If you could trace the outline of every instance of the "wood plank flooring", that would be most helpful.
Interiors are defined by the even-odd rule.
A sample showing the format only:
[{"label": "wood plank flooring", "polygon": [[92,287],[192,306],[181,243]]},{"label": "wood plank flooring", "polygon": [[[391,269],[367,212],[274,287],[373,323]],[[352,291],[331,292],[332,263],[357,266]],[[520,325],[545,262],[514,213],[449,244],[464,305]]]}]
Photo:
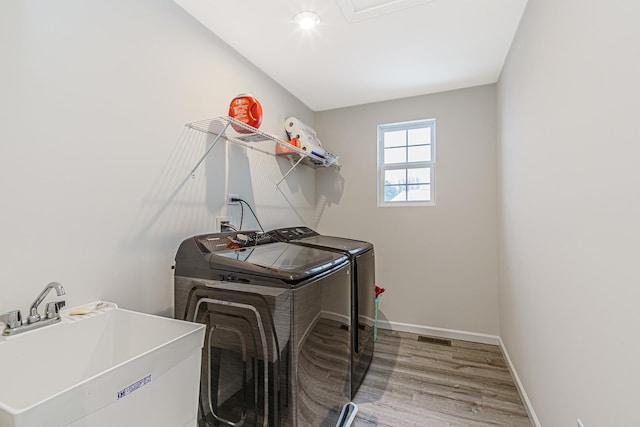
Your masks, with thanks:
[{"label": "wood plank flooring", "polygon": [[531,423],[499,347],[465,341],[451,340],[451,346],[434,343],[418,341],[418,335],[388,330],[378,330],[378,338],[375,345],[374,357],[368,373],[354,400],[360,409],[352,426],[358,427],[383,426],[394,427],[409,426],[432,427],[481,427],[492,426],[531,427]]}]

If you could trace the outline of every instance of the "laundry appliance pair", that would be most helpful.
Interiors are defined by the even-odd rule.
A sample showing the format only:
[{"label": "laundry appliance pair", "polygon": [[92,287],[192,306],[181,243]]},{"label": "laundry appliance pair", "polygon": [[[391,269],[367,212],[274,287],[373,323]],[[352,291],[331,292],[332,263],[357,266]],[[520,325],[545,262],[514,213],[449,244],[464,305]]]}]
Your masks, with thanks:
[{"label": "laundry appliance pair", "polygon": [[[373,299],[370,311],[354,318],[353,274],[356,270],[353,265],[354,256],[344,251],[285,241],[285,231],[277,230],[268,234],[252,232],[217,233],[194,236],[182,242],[176,256],[175,275],[175,317],[207,324],[207,332],[203,353],[199,413],[199,427],[218,426],[335,426],[343,406],[351,400],[368,366],[373,350]],[[371,331],[371,345],[366,343],[368,331]]]}]

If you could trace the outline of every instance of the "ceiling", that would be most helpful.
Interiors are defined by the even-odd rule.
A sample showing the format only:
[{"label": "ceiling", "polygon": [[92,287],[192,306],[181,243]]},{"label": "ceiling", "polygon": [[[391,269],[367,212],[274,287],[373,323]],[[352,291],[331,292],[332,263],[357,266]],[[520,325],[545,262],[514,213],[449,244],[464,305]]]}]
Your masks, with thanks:
[{"label": "ceiling", "polygon": [[[231,1],[203,0],[174,0],[219,37],[315,111],[319,111],[379,101],[438,92],[493,83],[497,81],[527,0],[253,0]],[[295,13],[313,10],[322,18],[320,24],[311,30],[302,30],[292,21]]]}]

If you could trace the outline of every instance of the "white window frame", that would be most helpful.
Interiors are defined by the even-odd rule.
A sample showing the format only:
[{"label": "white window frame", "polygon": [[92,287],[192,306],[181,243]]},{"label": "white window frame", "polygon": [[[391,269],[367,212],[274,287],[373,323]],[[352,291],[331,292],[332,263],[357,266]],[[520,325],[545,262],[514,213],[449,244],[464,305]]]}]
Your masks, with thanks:
[{"label": "white window frame", "polygon": [[[378,165],[378,207],[396,207],[419,206],[435,206],[436,200],[436,188],[435,184],[436,168],[436,118],[418,120],[378,125],[377,129]],[[384,140],[383,136],[385,132],[403,130],[420,129],[425,128],[430,129],[431,135],[431,161],[395,163],[386,165],[384,163]],[[430,193],[431,199],[428,201],[402,201],[388,202],[384,200],[384,183],[385,171],[397,169],[423,168],[427,166],[430,170]]]}]

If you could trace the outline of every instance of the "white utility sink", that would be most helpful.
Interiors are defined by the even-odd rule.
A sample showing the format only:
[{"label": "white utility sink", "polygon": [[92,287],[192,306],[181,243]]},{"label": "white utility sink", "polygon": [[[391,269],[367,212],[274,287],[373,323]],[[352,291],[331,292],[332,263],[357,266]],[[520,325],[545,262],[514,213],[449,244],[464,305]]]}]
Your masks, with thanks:
[{"label": "white utility sink", "polygon": [[0,427],[143,427],[196,427],[200,373],[201,351],[204,340],[204,325],[197,324],[124,310],[111,303],[92,303],[82,307],[91,313],[78,316],[71,316],[78,308],[62,310],[62,322],[24,333],[0,339]]}]

